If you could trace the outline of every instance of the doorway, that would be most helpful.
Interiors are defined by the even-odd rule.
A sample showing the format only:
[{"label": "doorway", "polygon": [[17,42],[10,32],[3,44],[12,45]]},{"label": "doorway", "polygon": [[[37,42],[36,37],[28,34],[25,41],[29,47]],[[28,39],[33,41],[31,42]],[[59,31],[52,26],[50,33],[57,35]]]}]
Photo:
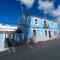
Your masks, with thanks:
[{"label": "doorway", "polygon": [[33,29],[33,42],[37,41],[36,40],[36,34],[37,34],[35,29],[34,31]]},{"label": "doorway", "polygon": [[49,38],[53,37],[51,35],[51,31],[49,29],[48,34],[49,32]]},{"label": "doorway", "polygon": [[33,30],[33,37],[36,37],[36,30]]}]

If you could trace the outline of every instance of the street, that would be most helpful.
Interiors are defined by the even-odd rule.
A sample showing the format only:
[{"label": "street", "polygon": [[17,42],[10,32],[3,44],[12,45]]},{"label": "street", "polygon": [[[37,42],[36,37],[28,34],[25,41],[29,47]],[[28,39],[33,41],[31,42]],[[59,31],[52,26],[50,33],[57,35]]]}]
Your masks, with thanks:
[{"label": "street", "polygon": [[52,40],[44,42],[40,42],[37,44],[33,44],[32,47],[30,46],[25,45],[18,48],[16,48],[16,52],[14,53],[10,53],[9,55],[8,51],[1,52],[0,55],[0,60],[60,60],[60,39],[55,39],[53,40]]}]

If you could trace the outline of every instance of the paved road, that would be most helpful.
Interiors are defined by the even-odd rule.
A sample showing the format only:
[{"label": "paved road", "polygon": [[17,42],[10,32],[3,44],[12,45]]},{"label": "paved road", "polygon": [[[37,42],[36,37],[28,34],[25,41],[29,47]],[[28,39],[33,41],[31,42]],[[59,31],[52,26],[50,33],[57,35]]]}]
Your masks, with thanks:
[{"label": "paved road", "polygon": [[16,49],[16,53],[12,53],[10,54],[6,51],[0,53],[0,60],[60,60],[60,39],[56,39],[52,41],[42,42],[41,42],[37,44],[33,45],[33,47],[29,47],[25,45],[26,46],[22,46]]}]

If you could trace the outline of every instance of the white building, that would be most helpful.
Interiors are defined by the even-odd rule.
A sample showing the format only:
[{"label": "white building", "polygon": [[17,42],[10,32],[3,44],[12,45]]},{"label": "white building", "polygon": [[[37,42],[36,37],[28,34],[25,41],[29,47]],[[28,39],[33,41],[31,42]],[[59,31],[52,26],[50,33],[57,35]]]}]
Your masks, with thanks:
[{"label": "white building", "polygon": [[2,51],[6,50],[6,46],[4,45],[6,45],[5,41],[6,37],[10,34],[12,34],[16,31],[17,27],[18,26],[13,26],[9,25],[5,24],[7,25],[0,24],[0,51]]}]

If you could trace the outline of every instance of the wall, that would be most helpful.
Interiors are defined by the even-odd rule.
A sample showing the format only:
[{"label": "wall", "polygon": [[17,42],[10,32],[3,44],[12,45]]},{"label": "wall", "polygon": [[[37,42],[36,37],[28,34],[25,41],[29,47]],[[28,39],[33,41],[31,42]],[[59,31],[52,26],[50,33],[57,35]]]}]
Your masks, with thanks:
[{"label": "wall", "polygon": [[[30,32],[31,30],[30,34],[33,35],[33,31],[32,33],[33,29],[36,29],[37,30],[36,41],[43,41],[50,40],[56,38],[57,38],[58,32],[58,27],[56,22],[50,21],[43,19],[39,19],[41,18],[31,16],[31,27]],[[46,21],[49,28],[43,28],[44,21]],[[48,34],[49,29],[51,32],[51,38],[49,38],[49,32]],[[38,23],[36,25],[35,23],[35,19],[37,19]],[[45,36],[45,30],[47,30],[47,36]],[[55,30],[55,35],[54,33]]]},{"label": "wall", "polygon": [[1,51],[5,50],[4,45],[5,38],[5,34],[0,32],[0,51]]},{"label": "wall", "polygon": [[[24,23],[25,21],[24,26],[23,28],[22,26],[22,31],[24,32],[24,39],[27,40],[28,38],[32,38],[33,36],[33,30],[36,30],[37,31],[36,36],[36,42],[39,41],[44,41],[49,40],[55,38],[57,38],[58,32],[58,27],[56,22],[45,20],[47,19],[42,19],[38,17],[32,16],[25,16],[24,19]],[[44,21],[46,21],[48,26],[48,28],[44,28],[43,25],[44,25]],[[53,37],[49,38],[49,32],[48,34],[49,29],[51,32],[51,36]],[[47,30],[47,36],[45,36],[45,30]],[[37,19],[37,24],[35,24],[35,19]],[[54,30],[56,33],[54,35]],[[19,25],[21,26],[23,25]],[[20,23],[21,23],[21,22],[20,21]]]}]

